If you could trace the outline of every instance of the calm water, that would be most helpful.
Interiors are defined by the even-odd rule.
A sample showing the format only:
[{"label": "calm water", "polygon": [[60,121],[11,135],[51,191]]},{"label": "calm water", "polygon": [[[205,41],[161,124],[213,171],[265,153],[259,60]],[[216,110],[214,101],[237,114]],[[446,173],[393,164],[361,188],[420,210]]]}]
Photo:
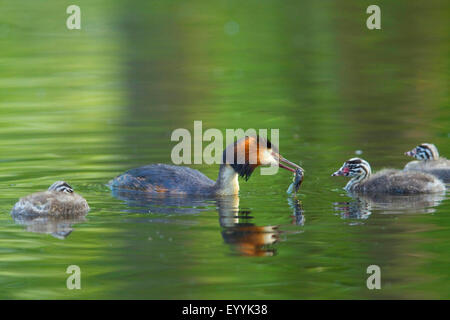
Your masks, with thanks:
[{"label": "calm water", "polygon": [[[29,2],[25,8],[16,1],[2,1],[0,36],[0,298],[63,299],[127,298],[142,299],[311,299],[450,298],[450,202],[447,195],[406,198],[352,199],[342,189],[347,180],[329,176],[359,149],[375,170],[388,166],[400,168],[409,160],[402,154],[420,142],[435,142],[442,154],[450,157],[449,68],[448,2],[432,1],[420,3],[382,1],[382,31],[369,31],[365,28],[366,4],[356,0],[343,2],[289,1],[281,6],[277,1],[215,2],[206,1],[134,2],[97,0],[76,2],[82,9],[82,31],[68,31],[65,26],[65,4],[55,0]],[[261,176],[257,171],[248,182],[241,181],[241,196],[222,199],[135,197],[125,194],[114,194],[104,185],[116,175],[132,167],[158,162],[170,163],[171,133],[175,128],[193,129],[193,120],[203,120],[203,128],[270,128],[280,129],[280,153],[306,168],[306,176],[297,200],[288,197],[285,192],[292,179],[286,170],[274,176]],[[85,221],[24,225],[14,222],[9,213],[19,197],[47,188],[53,181],[66,179],[90,203],[91,209]],[[371,291],[366,288],[366,268],[374,263],[382,268],[382,290]],[[67,266],[79,265],[82,272],[82,290],[66,290]],[[192,165],[215,180],[219,168],[215,165]]]}]

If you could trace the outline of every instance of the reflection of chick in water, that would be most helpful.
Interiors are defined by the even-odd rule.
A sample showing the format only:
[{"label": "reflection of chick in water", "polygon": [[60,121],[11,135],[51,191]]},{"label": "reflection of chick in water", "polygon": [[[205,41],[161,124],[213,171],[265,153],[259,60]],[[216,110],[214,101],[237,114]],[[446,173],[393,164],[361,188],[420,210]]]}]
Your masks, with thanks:
[{"label": "reflection of chick in water", "polygon": [[253,218],[249,215],[250,211],[239,210],[239,197],[229,197],[218,199],[219,221],[222,228],[223,228],[222,235],[226,243],[233,245],[239,254],[247,256],[271,256],[276,254],[276,249],[269,247],[278,241],[279,241],[279,231],[277,226],[255,226],[254,224],[247,222],[249,220]]},{"label": "reflection of chick in water", "polygon": [[61,239],[65,239],[71,234],[73,230],[72,225],[82,222],[86,220],[84,216],[78,216],[70,218],[68,217],[61,217],[39,216],[12,216],[15,223],[26,226],[26,230],[30,232],[38,233],[49,234],[56,238]]},{"label": "reflection of chick in water", "polygon": [[334,210],[340,214],[342,218],[347,219],[367,219],[371,214],[371,207],[370,203],[358,197],[354,197],[352,201],[346,202],[333,202]]},{"label": "reflection of chick in water", "polygon": [[445,198],[445,192],[441,193],[408,195],[390,195],[382,194],[370,195],[350,194],[348,195],[354,199],[349,202],[338,202],[334,203],[336,211],[340,212],[342,218],[367,219],[374,209],[383,214],[433,213],[436,209],[432,208],[438,206]]}]

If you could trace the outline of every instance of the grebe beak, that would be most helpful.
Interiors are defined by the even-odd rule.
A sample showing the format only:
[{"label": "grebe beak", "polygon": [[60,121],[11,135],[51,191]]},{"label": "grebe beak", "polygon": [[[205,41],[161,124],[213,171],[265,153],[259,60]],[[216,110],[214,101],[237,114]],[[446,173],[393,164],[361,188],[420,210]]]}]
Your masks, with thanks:
[{"label": "grebe beak", "polygon": [[343,176],[344,174],[341,170],[339,170],[335,172],[330,176]]},{"label": "grebe beak", "polygon": [[347,167],[342,167],[344,168],[341,168],[332,174],[331,176],[348,176],[349,170]]},{"label": "grebe beak", "polygon": [[413,150],[405,152],[406,157],[407,156],[414,157],[416,153],[414,148]]},{"label": "grebe beak", "polygon": [[[300,169],[301,172],[305,172],[303,171],[305,170],[296,164],[291,162],[280,155],[278,155],[279,159],[278,157],[279,163],[279,167],[295,173],[297,169]],[[284,163],[288,165],[290,165],[289,166],[286,166],[281,163]],[[295,168],[290,168],[293,167]]]}]

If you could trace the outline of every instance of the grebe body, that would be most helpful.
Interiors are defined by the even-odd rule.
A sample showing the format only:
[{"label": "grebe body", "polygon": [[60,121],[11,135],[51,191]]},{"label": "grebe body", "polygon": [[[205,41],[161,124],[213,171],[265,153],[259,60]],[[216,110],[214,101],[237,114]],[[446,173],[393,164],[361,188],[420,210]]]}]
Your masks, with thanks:
[{"label": "grebe body", "polygon": [[424,143],[405,153],[405,155],[413,157],[419,160],[409,162],[405,165],[404,170],[414,170],[426,172],[434,175],[446,183],[450,183],[450,160],[443,157],[440,157],[437,148],[434,144]]},{"label": "grebe body", "polygon": [[257,166],[278,166],[295,173],[297,169],[302,169],[297,165],[287,160],[280,155],[277,148],[271,144],[269,140],[263,138],[258,136],[247,136],[230,145],[224,150],[217,180],[212,180],[197,170],[182,166],[178,166],[163,164],[153,164],[130,170],[114,178],[108,185],[113,189],[118,189],[138,191],[150,193],[177,194],[214,196],[229,195],[233,195],[238,194],[239,190],[238,176],[242,176],[247,181]]},{"label": "grebe body", "polygon": [[391,194],[411,194],[432,193],[445,191],[445,186],[441,180],[430,174],[418,171],[405,171],[390,169],[384,169],[372,175],[371,168],[368,162],[359,158],[352,158],[344,163],[342,167],[331,176],[348,176],[353,178],[347,184],[344,189],[350,192],[370,194],[380,193]]},{"label": "grebe body", "polygon": [[11,213],[14,216],[84,216],[89,210],[88,202],[82,197],[74,192],[71,186],[63,181],[57,181],[49,187],[48,191],[34,193],[20,199],[14,206]]},{"label": "grebe body", "polygon": [[123,189],[147,192],[150,193],[163,193],[184,194],[188,193],[199,194],[210,194],[214,192],[215,182],[197,170],[187,167],[163,164],[152,164],[132,169],[117,177],[110,182],[110,186],[115,189]]}]

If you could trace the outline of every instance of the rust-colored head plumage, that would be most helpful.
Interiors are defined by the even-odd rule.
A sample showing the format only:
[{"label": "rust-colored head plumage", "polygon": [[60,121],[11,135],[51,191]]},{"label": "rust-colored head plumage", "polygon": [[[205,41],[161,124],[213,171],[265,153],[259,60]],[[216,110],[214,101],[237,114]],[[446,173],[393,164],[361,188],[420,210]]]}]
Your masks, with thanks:
[{"label": "rust-colored head plumage", "polygon": [[235,171],[237,173],[247,181],[258,165],[269,165],[275,160],[272,155],[273,151],[278,154],[278,149],[274,146],[273,146],[269,140],[259,136],[247,136],[228,146],[223,153],[223,163],[229,164]]}]

